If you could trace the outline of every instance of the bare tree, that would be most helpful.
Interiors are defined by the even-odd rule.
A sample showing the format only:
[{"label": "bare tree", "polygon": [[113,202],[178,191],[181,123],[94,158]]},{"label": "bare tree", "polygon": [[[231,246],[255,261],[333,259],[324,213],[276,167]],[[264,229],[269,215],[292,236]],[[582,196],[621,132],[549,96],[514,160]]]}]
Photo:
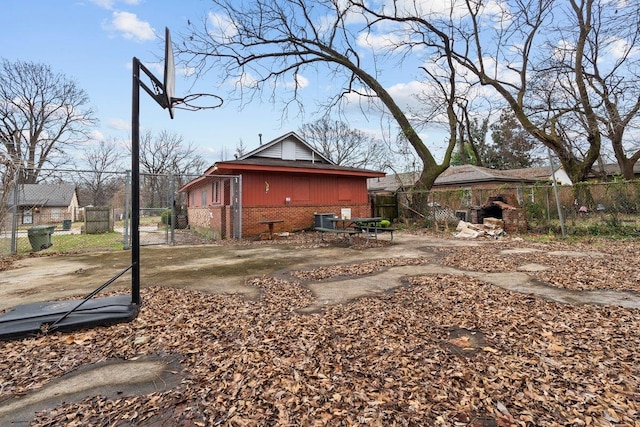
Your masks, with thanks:
[{"label": "bare tree", "polygon": [[240,139],[236,145],[235,150],[234,157],[237,158],[242,156],[246,153],[247,149],[247,148],[242,139]]},{"label": "bare tree", "polygon": [[7,226],[6,221],[10,206],[13,205],[13,200],[9,200],[9,198],[13,193],[12,189],[15,188],[15,180],[16,170],[15,166],[9,158],[4,154],[0,152],[0,230],[4,231],[5,226]]},{"label": "bare tree", "polygon": [[334,120],[324,117],[314,122],[303,124],[299,131],[301,136],[323,155],[338,165],[362,168],[372,168],[383,169],[386,163],[384,146],[376,139],[359,130],[350,128],[348,124],[338,120]]},{"label": "bare tree", "polygon": [[[634,86],[631,93],[637,93],[636,62],[632,60],[637,49],[638,19],[637,4],[599,0],[569,0],[567,4],[549,0],[533,0],[493,3],[464,0],[443,9],[438,19],[427,20],[421,12],[424,2],[398,2],[375,10],[360,3],[361,7],[380,20],[398,25],[405,39],[438,48],[442,55],[448,56],[475,76],[482,85],[493,88],[508,104],[523,127],[557,155],[566,171],[574,182],[585,180],[601,151],[603,122],[620,132],[637,114],[638,95],[629,96],[622,120],[615,120],[616,112],[598,92],[609,95],[615,92],[619,101],[622,97],[621,89]],[[625,74],[613,73],[598,77],[597,68],[603,58],[603,47],[610,43],[621,24],[626,28],[622,33],[627,49],[621,60],[626,63]],[[615,66],[609,70],[623,71],[623,66]],[[613,18],[620,13],[621,20]]]},{"label": "bare tree", "polygon": [[96,121],[91,109],[87,107],[89,100],[87,94],[72,80],[61,74],[56,74],[46,65],[20,61],[12,62],[3,59],[0,72],[0,152],[10,160],[15,167],[20,166],[18,179],[20,183],[36,183],[43,179],[41,175],[44,169],[52,171],[69,161],[68,150],[77,143],[88,139],[87,132]]},{"label": "bare tree", "polygon": [[[404,109],[378,79],[382,72],[377,65],[396,59],[402,63],[404,52],[398,52],[404,45],[389,45],[385,48],[368,49],[359,44],[376,25],[377,17],[367,20],[362,6],[349,1],[319,0],[308,2],[297,0],[256,0],[240,2],[233,0],[213,0],[214,9],[201,28],[192,27],[185,36],[181,52],[200,75],[210,70],[219,70],[222,81],[235,83],[237,97],[242,101],[249,102],[256,96],[267,95],[272,99],[282,99],[280,90],[290,87],[289,98],[284,98],[285,112],[294,105],[303,111],[304,107],[301,97],[305,72],[322,74],[329,77],[337,90],[322,103],[322,110],[341,108],[346,100],[360,102],[364,113],[371,107],[370,101],[384,106],[386,112],[392,116],[403,136],[413,148],[423,164],[423,173],[416,186],[430,188],[436,177],[448,167],[451,152],[455,144],[455,133],[451,136],[442,165],[438,164],[431,150],[425,145]],[[448,90],[456,90],[448,84]],[[373,59],[365,60],[365,55]]]},{"label": "bare tree", "polygon": [[195,146],[190,143],[185,143],[182,136],[175,133],[164,130],[155,136],[151,131],[144,132],[140,138],[140,172],[143,176],[143,195],[146,200],[147,207],[166,207],[168,201],[165,197],[168,193],[171,176],[178,178],[176,188],[185,183],[179,180],[188,175],[196,175],[202,172],[205,166],[205,160],[198,154]]},{"label": "bare tree", "polygon": [[573,6],[582,14],[590,13],[592,17],[585,37],[585,65],[583,69],[602,129],[605,137],[610,141],[623,177],[630,180],[635,178],[634,167],[640,158],[640,150],[627,143],[625,135],[629,129],[637,130],[640,106],[640,12],[637,4],[583,1]]},{"label": "bare tree", "polygon": [[93,145],[85,149],[83,153],[86,165],[90,171],[79,173],[79,196],[82,204],[91,204],[95,206],[101,206],[109,204],[117,189],[122,186],[122,175],[117,173],[122,171],[122,163],[124,156],[117,142],[113,140],[109,141],[100,141],[97,145]]}]

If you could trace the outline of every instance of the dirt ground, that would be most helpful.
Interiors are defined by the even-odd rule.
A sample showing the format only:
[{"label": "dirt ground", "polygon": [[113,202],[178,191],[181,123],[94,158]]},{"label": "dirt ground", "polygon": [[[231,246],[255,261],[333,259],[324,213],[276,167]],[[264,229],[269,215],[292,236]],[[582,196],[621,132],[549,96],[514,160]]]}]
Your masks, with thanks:
[{"label": "dirt ground", "polygon": [[[467,426],[526,425],[640,425],[640,366],[638,328],[640,324],[640,242],[601,239],[581,241],[540,241],[515,238],[465,240],[427,233],[395,233],[393,241],[336,240],[322,241],[312,233],[269,242],[143,248],[141,255],[142,309],[134,322],[73,333],[58,333],[5,343],[0,364],[0,423],[6,421],[35,425],[379,425],[463,425]],[[31,302],[75,297],[87,294],[130,264],[130,252],[24,258],[0,274],[0,310]],[[138,371],[144,365],[154,377],[125,383],[126,373]],[[126,274],[109,289],[125,293],[130,285]],[[103,374],[110,368],[122,371],[118,378]]]},{"label": "dirt ground", "polygon": [[[397,257],[421,257],[428,253],[428,244],[423,237],[408,235],[396,240],[394,244],[384,241],[366,243],[362,241],[357,246],[349,245],[348,240],[335,240],[330,243],[314,235],[308,235],[272,241],[248,241],[243,244],[217,244],[186,246],[149,246],[141,248],[140,262],[141,287],[155,285],[190,289],[222,294],[240,294],[250,297],[257,297],[257,288],[244,285],[251,277],[276,273],[280,271],[315,268],[321,266]],[[131,251],[123,251],[57,256],[35,256],[19,260],[0,276],[0,310],[5,310],[16,305],[46,300],[54,300],[87,294],[131,264]],[[109,290],[126,288],[130,286],[130,275],[125,275],[110,286]],[[451,240],[451,244],[463,243]]]},{"label": "dirt ground", "polygon": [[[597,302],[634,300],[634,294],[619,294],[625,291],[640,291],[640,271],[634,259],[633,245],[623,242],[600,242],[566,243],[561,241],[541,243],[509,238],[497,239],[457,239],[447,235],[424,233],[397,233],[394,241],[382,238],[377,242],[354,238],[354,244],[343,238],[321,240],[317,235],[310,233],[269,241],[178,246],[149,246],[141,248],[141,287],[158,286],[195,290],[215,294],[237,294],[256,299],[260,290],[246,283],[253,278],[267,275],[286,276],[292,271],[300,271],[385,260],[415,259],[422,264],[432,264],[431,274],[447,272],[446,268],[457,268],[457,273],[493,278],[494,284],[522,291],[561,297],[565,293],[567,302]],[[131,264],[131,251],[122,251],[58,256],[34,256],[14,262],[0,277],[0,312],[21,304],[83,296],[92,291]],[[122,290],[130,288],[130,276],[126,273],[106,290]],[[326,298],[343,301],[345,292],[339,285],[335,295]],[[399,267],[399,276],[418,273],[406,267]],[[355,290],[346,300],[368,292]],[[321,287],[326,293],[329,285]]]}]

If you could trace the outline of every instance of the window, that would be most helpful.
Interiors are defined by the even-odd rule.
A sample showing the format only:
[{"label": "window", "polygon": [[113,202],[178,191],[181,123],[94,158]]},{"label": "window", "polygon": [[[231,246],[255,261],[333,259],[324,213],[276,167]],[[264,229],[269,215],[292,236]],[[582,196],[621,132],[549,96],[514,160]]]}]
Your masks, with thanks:
[{"label": "window", "polygon": [[213,203],[219,204],[220,202],[220,182],[221,181],[217,180],[213,182],[212,187],[212,193]]},{"label": "window", "polygon": [[206,190],[202,190],[201,195],[201,206],[205,207],[206,205],[207,207],[207,192]]},{"label": "window", "polygon": [[25,224],[32,224],[33,222],[33,213],[32,209],[25,209],[23,212],[22,223]]},{"label": "window", "polygon": [[59,208],[51,208],[50,213],[50,218],[53,220],[57,220],[61,219],[62,215],[61,214],[61,209]]}]

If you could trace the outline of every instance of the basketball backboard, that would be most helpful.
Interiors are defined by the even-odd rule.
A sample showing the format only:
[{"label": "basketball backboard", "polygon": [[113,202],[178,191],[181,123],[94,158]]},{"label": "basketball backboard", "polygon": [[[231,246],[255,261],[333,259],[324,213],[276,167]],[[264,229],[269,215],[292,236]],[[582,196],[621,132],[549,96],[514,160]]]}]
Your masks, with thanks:
[{"label": "basketball backboard", "polygon": [[165,50],[164,67],[163,90],[166,106],[169,111],[171,119],[174,119],[173,108],[173,100],[175,97],[175,66],[172,43],[168,27],[165,27]]}]

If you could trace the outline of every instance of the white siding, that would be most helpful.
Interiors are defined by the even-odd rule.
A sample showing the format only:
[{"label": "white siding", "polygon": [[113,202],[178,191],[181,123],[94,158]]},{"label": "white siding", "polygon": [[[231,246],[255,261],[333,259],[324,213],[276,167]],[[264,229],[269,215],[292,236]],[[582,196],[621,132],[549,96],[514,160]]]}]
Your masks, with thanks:
[{"label": "white siding", "polygon": [[297,161],[301,160],[304,161],[321,160],[316,157],[314,157],[313,152],[306,146],[297,142],[293,139],[287,139],[265,149],[255,156],[259,157],[272,158],[276,159]]},{"label": "white siding", "polygon": [[319,159],[314,159],[313,153],[305,146],[300,144],[299,143],[296,147],[296,160],[304,160],[306,161],[317,160]]},{"label": "white siding", "polygon": [[282,145],[280,144],[275,144],[275,145],[266,149],[259,153],[259,157],[263,157],[281,159],[282,157]]}]

